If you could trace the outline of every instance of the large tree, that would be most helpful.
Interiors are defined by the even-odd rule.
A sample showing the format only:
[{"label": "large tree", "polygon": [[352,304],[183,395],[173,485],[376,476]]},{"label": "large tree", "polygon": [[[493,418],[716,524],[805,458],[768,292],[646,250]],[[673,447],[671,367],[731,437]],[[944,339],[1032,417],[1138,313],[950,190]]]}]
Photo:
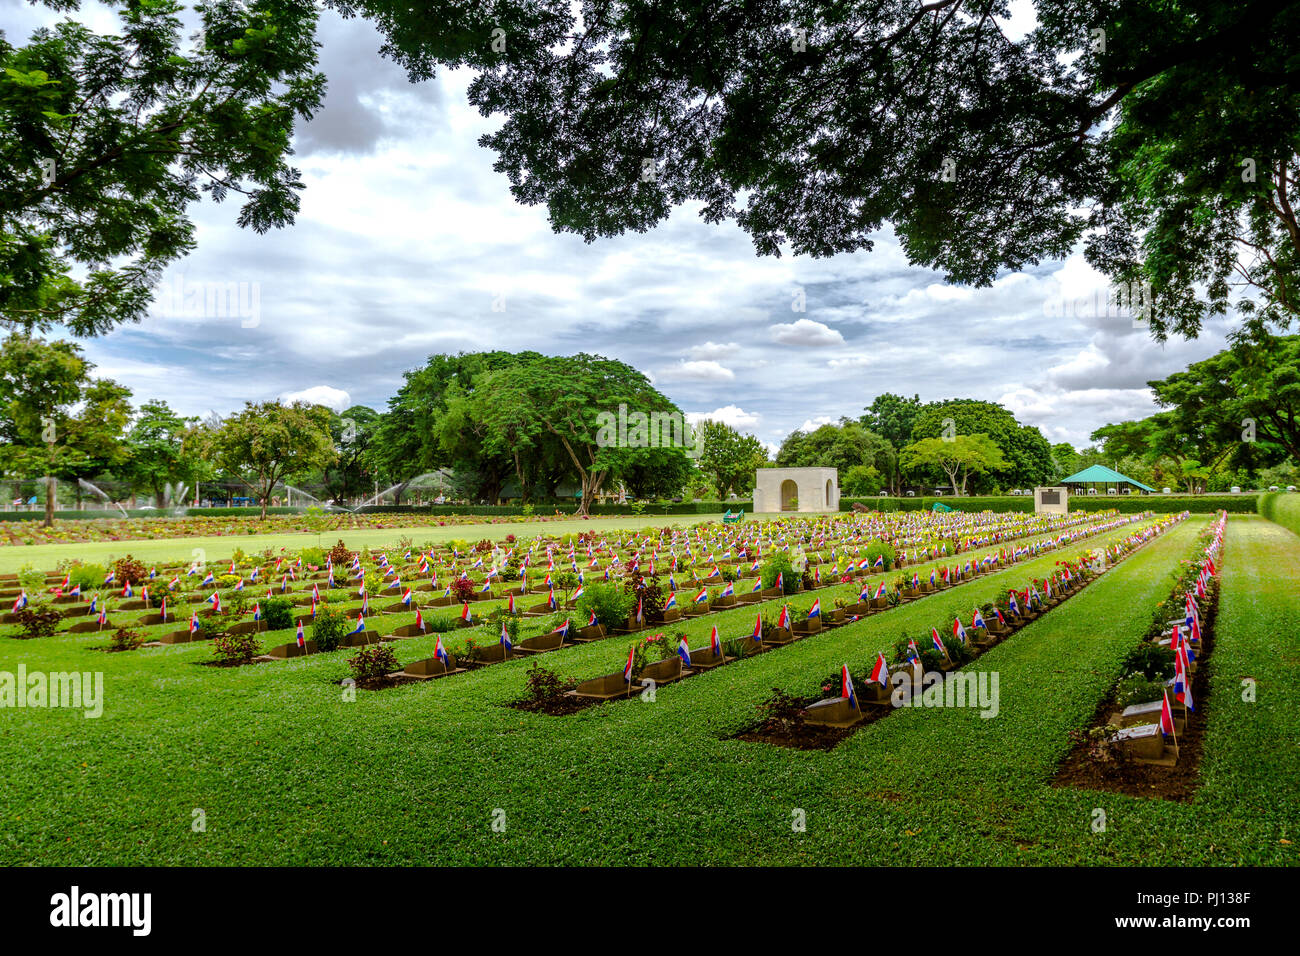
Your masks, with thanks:
[{"label": "large tree", "polygon": [[423,473],[445,468],[474,479],[466,490],[470,498],[494,501],[513,470],[520,475],[521,490],[527,495],[532,478],[548,483],[541,475],[544,453],[525,464],[521,446],[504,439],[491,443],[476,407],[480,400],[480,385],[489,373],[541,358],[538,352],[490,352],[431,355],[423,367],[405,373],[403,384],[388,403],[388,408],[377,425],[365,456],[366,465],[383,480],[396,484],[398,501],[408,482]]},{"label": "large tree", "polygon": [[79,505],[82,498],[83,481],[107,472],[129,470],[133,450],[127,442],[126,430],[133,414],[130,402],[131,390],[109,379],[94,379],[83,388],[78,407],[64,422],[65,446],[78,454],[55,472],[57,476],[75,483],[75,494]]},{"label": "large tree", "polygon": [[[557,441],[581,488],[578,513],[587,515],[593,496],[609,481],[626,478],[639,466],[664,460],[686,458],[683,447],[662,444],[662,437],[635,434],[633,415],[668,415],[682,423],[681,411],[651,385],[643,374],[623,363],[588,354],[556,357],[542,356],[492,373],[478,386],[482,400],[476,410],[488,444],[503,448],[512,443],[523,448],[532,448],[542,441]],[[609,421],[622,415],[633,424],[610,435]]]},{"label": "large tree", "polygon": [[1250,445],[1273,445],[1300,462],[1300,335],[1279,337],[1266,334],[1243,339],[1231,347],[1162,380],[1148,382],[1159,405],[1174,412],[1180,426],[1186,430],[1206,433],[1208,439],[1245,453]]},{"label": "large tree", "polygon": [[854,490],[858,490],[864,473],[861,469],[873,469],[878,474],[889,474],[896,469],[897,456],[894,447],[882,436],[856,421],[845,419],[838,424],[825,424],[807,433],[797,429],[784,440],[776,456],[776,464],[780,467],[833,467],[838,470],[842,484],[853,473]]},{"label": "large tree", "polygon": [[997,403],[968,399],[955,399],[930,403],[924,406],[914,421],[912,439],[917,440],[933,437],[953,437],[959,434],[987,434],[1005,457],[1006,463],[989,470],[988,477],[991,481],[1023,487],[1042,484],[1052,479],[1055,471],[1050,446],[1037,427],[1020,424],[1009,410]]},{"label": "large tree", "polygon": [[767,462],[767,451],[759,440],[751,435],[744,435],[725,423],[706,419],[695,427],[701,432],[703,449],[698,463],[700,471],[711,481],[721,499],[726,499],[732,492],[741,492],[752,489],[756,470]]},{"label": "large tree", "polygon": [[123,461],[122,430],[129,415],[128,391],[114,381],[89,378],[93,365],[84,358],[78,345],[65,341],[47,342],[37,337],[12,332],[0,347],[0,468],[13,478],[46,477],[45,525],[52,525],[58,478],[76,480]]},{"label": "large tree", "polygon": [[298,402],[286,406],[278,402],[248,403],[243,410],[226,418],[207,436],[206,449],[214,464],[255,491],[261,503],[261,517],[265,518],[269,498],[276,485],[332,464],[336,455],[330,430],[331,414],[326,407]]},{"label": "large tree", "polygon": [[1141,459],[1163,479],[1180,483],[1192,492],[1205,490],[1215,476],[1239,470],[1248,475],[1265,467],[1281,464],[1289,457],[1300,461],[1300,336],[1277,337],[1263,334],[1242,339],[1229,348],[1164,379],[1147,382],[1162,410],[1144,419],[1110,424],[1097,429],[1091,437],[1102,442],[1105,453],[1112,458]]},{"label": "large tree", "polygon": [[142,404],[126,438],[130,454],[127,474],[135,484],[148,489],[157,507],[162,508],[167,504],[167,485],[172,485],[175,494],[182,485],[190,488],[200,473],[199,451],[194,428],[197,418],[180,416],[163,400],[151,400]]},{"label": "large tree", "polygon": [[971,474],[983,473],[1007,467],[1007,463],[1001,451],[987,434],[957,435],[949,439],[940,437],[924,438],[903,448],[899,454],[905,470],[940,469],[948,478],[954,495],[966,495],[967,481]]},{"label": "large tree", "polygon": [[[196,240],[186,208],[204,193],[217,203],[234,194],[243,200],[236,222],[259,232],[291,223],[298,208],[299,172],[287,164],[295,121],[313,115],[323,97],[324,77],[314,72],[316,7],[307,0],[214,0],[193,6],[203,28],[195,37],[184,36],[181,16],[188,5],[170,0],[116,0],[117,30],[101,33],[70,17],[16,47],[0,32],[0,240],[0,319],[14,327],[46,330],[58,324],[82,335],[99,333],[145,314],[163,269],[191,251]],[[78,0],[40,0],[55,10],[76,10]]]},{"label": "large tree", "polygon": [[337,502],[363,496],[373,478],[369,463],[371,445],[381,421],[381,414],[366,406],[352,406],[340,414],[331,413],[331,435],[335,448],[336,458],[320,475],[327,495]]},{"label": "large tree", "polygon": [[[1295,317],[1294,268],[1300,239],[1292,209],[1300,115],[1292,38],[1300,33],[1300,3],[1283,0],[1245,4],[1206,0],[1037,0],[1038,27],[1020,40],[1006,35],[1007,0],[757,0],[753,2],[613,0],[578,4],[565,0],[327,0],[335,8],[372,17],[388,38],[383,51],[406,67],[413,80],[429,80],[438,65],[472,68],[470,102],[502,123],[484,138],[520,202],[547,205],[553,227],[592,238],[652,227],[689,200],[709,223],[731,219],[751,234],[758,252],[828,255],[869,248],[883,225],[891,222],[910,261],[942,270],[951,281],[988,285],[1002,271],[1066,256],[1087,236],[1090,256],[1117,280],[1150,283],[1156,299],[1150,321],[1156,333],[1196,334],[1204,312],[1222,308],[1235,254],[1255,254],[1276,315]],[[1244,158],[1253,158],[1260,176],[1251,184],[1240,179]]]},{"label": "large tree", "polygon": [[895,451],[891,466],[883,470],[892,494],[897,495],[901,493],[902,475],[896,451],[911,442],[913,427],[923,405],[918,395],[909,398],[891,393],[885,393],[876,397],[871,404],[865,408],[860,420],[868,428],[883,436]]}]

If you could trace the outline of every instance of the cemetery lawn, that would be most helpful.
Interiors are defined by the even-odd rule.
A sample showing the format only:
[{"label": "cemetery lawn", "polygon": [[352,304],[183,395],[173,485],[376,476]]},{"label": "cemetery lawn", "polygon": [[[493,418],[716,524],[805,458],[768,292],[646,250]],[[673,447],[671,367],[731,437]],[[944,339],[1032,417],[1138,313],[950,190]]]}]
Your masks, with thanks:
[{"label": "cemetery lawn", "polygon": [[268,548],[295,550],[319,544],[327,549],[342,537],[351,548],[390,547],[403,537],[409,537],[417,546],[426,541],[438,543],[459,539],[475,542],[483,538],[498,540],[510,533],[525,541],[537,536],[617,529],[637,530],[645,527],[684,526],[721,519],[719,514],[621,516],[508,523],[480,523],[440,526],[435,523],[415,523],[401,527],[366,529],[346,529],[334,532],[182,537],[0,547],[0,573],[15,572],[28,563],[41,569],[54,569],[60,560],[77,559],[100,565],[128,553],[145,562],[190,561],[193,548],[204,549],[208,561],[228,560],[237,548],[254,555]]},{"label": "cemetery lawn", "polygon": [[[1119,674],[1120,660],[1138,641],[1207,518],[1194,516],[1147,545],[1068,601],[967,666],[1000,674],[1000,714],[984,720],[978,710],[906,709],[864,728],[829,752],[793,750],[734,740],[773,688],[809,694],[844,661],[856,666],[890,648],[903,629],[918,639],[984,600],[1053,567],[1057,552],[784,648],[660,689],[656,702],[623,701],[559,718],[525,713],[506,706],[522,693],[527,660],[343,700],[347,652],[232,669],[199,666],[212,655],[202,643],[101,655],[97,635],[0,642],[0,669],[103,670],[106,712],[98,720],[62,710],[9,710],[0,721],[0,755],[7,781],[0,793],[0,863],[53,865],[484,864],[1017,864],[1050,865],[1297,864],[1300,797],[1291,784],[1300,777],[1300,656],[1293,633],[1300,618],[1300,538],[1271,522],[1230,518],[1224,548],[1223,584],[1214,655],[1201,788],[1190,805],[1054,787],[1050,777],[1070,746],[1067,731],[1085,726]],[[632,637],[616,637],[541,658],[567,678],[617,671]],[[686,624],[694,648],[715,622],[724,638],[744,633],[755,612],[742,608]],[[430,655],[432,636],[396,645],[402,663]],[[1258,680],[1258,703],[1240,701],[1240,681],[1248,675]],[[806,812],[807,832],[791,831],[796,808]],[[1106,810],[1106,832],[1093,832],[1094,809]],[[196,810],[205,814],[206,832],[192,832]]]}]

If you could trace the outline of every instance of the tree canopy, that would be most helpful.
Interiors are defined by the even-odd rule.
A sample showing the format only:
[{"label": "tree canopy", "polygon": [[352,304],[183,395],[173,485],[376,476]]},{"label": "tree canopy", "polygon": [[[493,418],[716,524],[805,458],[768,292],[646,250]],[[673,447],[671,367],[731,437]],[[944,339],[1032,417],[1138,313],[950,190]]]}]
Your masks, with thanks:
[{"label": "tree canopy", "polygon": [[[77,481],[121,464],[127,456],[120,437],[130,414],[129,391],[112,380],[89,378],[94,366],[83,357],[80,347],[70,342],[48,342],[34,337],[12,332],[0,347],[0,468],[6,475],[46,477],[52,485],[54,479]],[[52,523],[55,497],[47,486],[44,522]]]},{"label": "tree canopy", "polygon": [[276,402],[247,403],[243,410],[227,418],[206,437],[206,452],[218,466],[230,474],[240,477],[258,493],[263,518],[272,489],[279,483],[327,466],[335,460],[336,454],[331,436],[329,411],[323,407],[297,403],[286,406]]},{"label": "tree canopy", "polygon": [[[320,105],[326,80],[316,71],[315,6],[305,0],[222,0],[196,5],[204,28],[194,37],[183,36],[180,14],[188,5],[170,0],[110,3],[118,13],[119,31],[101,34],[71,17],[33,35],[24,46],[15,46],[0,32],[0,167],[5,170],[0,209],[0,317],[15,328],[47,330],[59,324],[80,335],[94,335],[145,315],[163,269],[194,249],[194,229],[186,208],[203,194],[220,203],[233,193],[243,200],[236,222],[259,232],[291,224],[298,209],[299,173],[287,163],[295,121],[310,117]],[[76,0],[43,0],[52,9],[76,10]]]},{"label": "tree canopy", "polygon": [[1051,447],[1037,427],[1020,424],[1009,410],[996,403],[971,399],[954,399],[929,403],[920,410],[913,424],[912,440],[934,437],[953,437],[960,435],[986,434],[1005,456],[1005,463],[988,469],[988,476],[1001,483],[1019,487],[1030,487],[1044,483],[1054,475]]},{"label": "tree canopy", "polygon": [[921,439],[901,449],[900,457],[906,469],[939,468],[948,478],[954,495],[965,495],[967,491],[967,479],[973,473],[983,473],[1007,467],[1007,462],[998,447],[988,435],[978,433],[971,435],[956,435],[951,438],[933,437]]},{"label": "tree canopy", "polygon": [[1106,455],[1138,459],[1155,468],[1162,479],[1182,483],[1190,490],[1204,490],[1216,474],[1226,474],[1229,481],[1290,459],[1300,461],[1300,336],[1281,337],[1264,334],[1239,341],[1231,347],[1162,380],[1147,382],[1162,410],[1142,420],[1107,424],[1093,432],[1092,438],[1102,442]]},{"label": "tree canopy", "polygon": [[744,493],[752,491],[755,471],[767,463],[767,451],[759,440],[751,435],[743,435],[733,427],[721,422],[706,420],[695,426],[702,432],[703,452],[698,463],[699,469],[712,483],[719,497],[724,499],[733,493]]},{"label": "tree canopy", "polygon": [[[554,229],[593,238],[649,229],[686,201],[696,202],[706,222],[734,221],[751,235],[758,253],[824,256],[873,248],[873,235],[890,222],[911,262],[942,270],[949,281],[988,285],[1001,272],[1068,255],[1085,236],[1089,259],[1118,281],[1150,287],[1154,333],[1196,335],[1205,316],[1226,309],[1234,274],[1264,294],[1260,314],[1287,322],[1295,317],[1300,234],[1291,200],[1300,150],[1300,73],[1288,38],[1300,34],[1300,3],[1225,4],[1216,0],[1044,0],[1035,4],[1039,24],[1021,40],[1006,35],[1007,0],[768,0],[739,4],[707,0],[571,4],[568,0],[439,0],[417,5],[391,0],[327,0],[343,12],[371,17],[387,38],[383,50],[422,82],[440,65],[472,68],[470,102],[502,125],[482,138],[519,202],[546,205]],[[1258,175],[1242,176],[1248,158]],[[1254,261],[1237,269],[1240,253]]]},{"label": "tree canopy", "polygon": [[[1300,33],[1299,0],[1234,4],[1210,0],[1036,0],[1037,26],[1021,39],[1007,36],[1008,0],[693,0],[574,3],[569,0],[320,0],[346,16],[368,17],[386,37],[381,50],[422,83],[440,67],[471,69],[470,102],[500,125],[482,138],[520,203],[546,205],[553,228],[588,239],[650,229],[687,202],[710,224],[731,220],[751,235],[758,254],[827,256],[871,248],[880,229],[892,225],[910,262],[940,270],[952,282],[988,285],[1002,272],[1068,256],[1076,247],[1142,305],[1155,336],[1197,334],[1205,318],[1236,308],[1262,326],[1296,319],[1300,231],[1293,200],[1300,157],[1300,72],[1289,38]],[[71,17],[17,45],[0,35],[0,165],[9,173],[0,204],[0,318],[26,330],[62,324],[84,335],[142,316],[160,271],[195,243],[186,207],[201,195],[244,197],[237,223],[260,231],[292,223],[302,183],[286,161],[294,124],[319,108],[325,80],[316,70],[316,5],[306,0],[218,0],[201,4],[115,0],[121,30],[102,34]],[[205,29],[195,38],[182,37],[181,14],[188,6],[200,13]],[[41,0],[53,10],[76,10],[75,0]]]}]

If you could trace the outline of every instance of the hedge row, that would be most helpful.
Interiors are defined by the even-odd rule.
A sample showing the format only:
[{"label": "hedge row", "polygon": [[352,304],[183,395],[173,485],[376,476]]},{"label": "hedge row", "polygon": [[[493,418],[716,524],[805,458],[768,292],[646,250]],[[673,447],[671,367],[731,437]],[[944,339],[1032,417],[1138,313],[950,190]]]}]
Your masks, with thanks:
[{"label": "hedge row", "polygon": [[[1144,511],[1208,513],[1225,510],[1231,513],[1252,513],[1256,511],[1258,496],[1253,494],[1225,495],[1131,495],[1070,495],[1069,504],[1071,510],[1094,511],[1113,509],[1125,514]],[[840,507],[842,511],[851,511],[854,502],[860,502],[870,509],[887,512],[930,510],[935,502],[960,511],[1032,512],[1034,508],[1033,495],[1021,496],[880,498],[876,497],[841,498]]]},{"label": "hedge row", "polygon": [[1300,494],[1280,492],[1269,492],[1259,496],[1258,513],[1264,517],[1300,535]]}]

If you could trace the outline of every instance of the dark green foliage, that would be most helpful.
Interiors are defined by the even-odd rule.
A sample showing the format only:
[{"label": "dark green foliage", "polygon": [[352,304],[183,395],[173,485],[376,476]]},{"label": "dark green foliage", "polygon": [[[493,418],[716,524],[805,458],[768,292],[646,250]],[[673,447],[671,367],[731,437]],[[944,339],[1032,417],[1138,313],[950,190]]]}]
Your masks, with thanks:
[{"label": "dark green foliage", "polygon": [[254,634],[232,634],[223,631],[212,638],[211,645],[214,656],[224,664],[239,664],[251,662],[261,651],[260,639]]},{"label": "dark green foliage", "polygon": [[1283,526],[1300,536],[1300,494],[1280,492],[1262,494],[1259,498],[1258,511],[1262,516]]},{"label": "dark green foliage", "polygon": [[401,669],[391,645],[382,643],[361,647],[354,656],[347,661],[354,678],[359,682],[380,680],[393,671]]},{"label": "dark green foliage", "polygon": [[21,636],[27,638],[48,637],[53,635],[57,630],[62,619],[60,612],[52,607],[38,604],[30,604],[15,613],[16,622]]},{"label": "dark green foliage", "polygon": [[110,648],[114,651],[129,651],[138,649],[145,641],[145,636],[138,631],[130,628],[117,628],[110,638]]},{"label": "dark green foliage", "polygon": [[268,630],[274,631],[288,628],[294,626],[294,616],[295,606],[289,598],[281,596],[275,596],[266,600],[261,607],[262,618]]},{"label": "dark green foliage", "polygon": [[1174,653],[1167,647],[1144,642],[1132,650],[1124,659],[1122,671],[1126,674],[1139,674],[1149,681],[1172,677],[1174,673]]},{"label": "dark green foliage", "polygon": [[64,326],[80,336],[101,333],[144,315],[163,269],[194,250],[196,232],[186,209],[206,192],[215,203],[236,195],[243,201],[235,222],[259,232],[291,223],[298,208],[299,172],[287,164],[296,120],[310,117],[321,104],[325,77],[314,72],[316,7],[309,3],[206,4],[202,15],[206,33],[197,46],[188,39],[174,3],[113,3],[120,16],[115,30],[101,34],[70,16],[24,42],[19,36],[0,38],[0,168],[7,170],[0,224],[0,315],[26,329]]},{"label": "dark green foliage", "polygon": [[588,619],[591,613],[595,613],[598,622],[607,628],[624,627],[635,606],[636,597],[620,585],[612,582],[599,582],[585,586],[583,595],[577,601],[576,608],[583,623]]},{"label": "dark green foliage", "polygon": [[315,618],[312,624],[312,637],[321,653],[336,650],[349,629],[349,621],[344,612],[335,608],[328,604],[322,604],[318,606]]},{"label": "dark green foliage", "polygon": [[764,590],[775,586],[778,574],[782,576],[782,583],[784,594],[795,594],[800,589],[800,578],[795,572],[789,555],[783,551],[769,555],[759,569]]}]

